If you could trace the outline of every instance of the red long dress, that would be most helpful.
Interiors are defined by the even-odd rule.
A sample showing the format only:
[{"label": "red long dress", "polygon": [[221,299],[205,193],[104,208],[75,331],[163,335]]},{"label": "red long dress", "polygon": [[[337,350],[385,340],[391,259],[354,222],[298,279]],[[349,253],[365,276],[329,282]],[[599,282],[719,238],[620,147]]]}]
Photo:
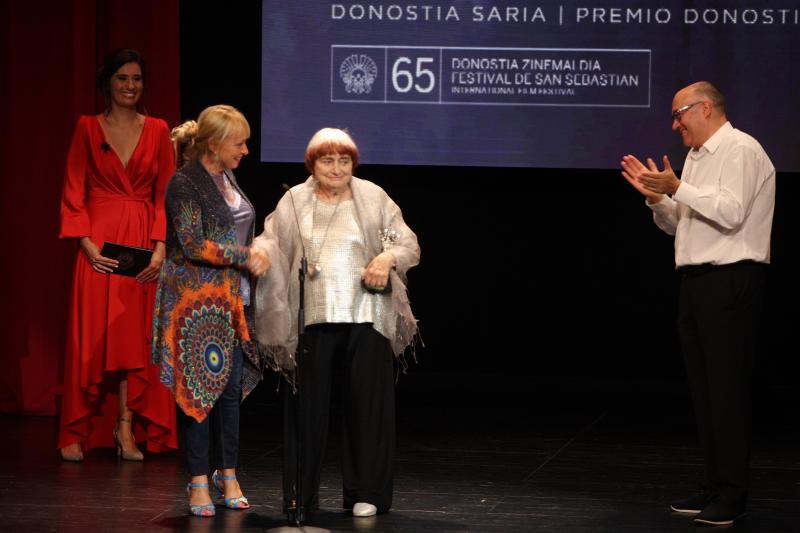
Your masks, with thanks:
[{"label": "red long dress", "polygon": [[[156,452],[177,448],[176,411],[173,396],[158,380],[159,367],[151,363],[152,316],[156,283],[141,284],[131,277],[95,272],[83,252],[79,250],[76,258],[69,316],[61,418],[58,448],[81,441],[85,448],[114,446],[112,432],[118,416],[118,382],[126,374],[128,382],[127,406],[134,412],[134,431],[137,441],[147,440],[147,451]],[[147,117],[139,140],[126,168],[107,142],[97,116],[82,116],[77,124],[68,157],[61,206],[61,238],[89,237],[101,250],[105,241],[150,248],[158,241],[165,241],[166,225],[164,203],[165,188],[174,170],[173,152],[166,123],[162,120]]]}]

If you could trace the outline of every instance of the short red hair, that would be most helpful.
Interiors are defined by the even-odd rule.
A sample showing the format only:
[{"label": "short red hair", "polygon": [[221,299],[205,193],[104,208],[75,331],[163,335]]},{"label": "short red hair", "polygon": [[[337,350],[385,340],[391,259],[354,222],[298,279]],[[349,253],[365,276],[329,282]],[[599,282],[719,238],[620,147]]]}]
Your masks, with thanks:
[{"label": "short red hair", "polygon": [[312,137],[307,147],[304,160],[306,168],[309,172],[313,174],[315,161],[322,157],[333,154],[349,155],[353,162],[353,169],[357,167],[359,160],[359,151],[351,136],[344,130],[336,128],[323,128],[316,132]]}]

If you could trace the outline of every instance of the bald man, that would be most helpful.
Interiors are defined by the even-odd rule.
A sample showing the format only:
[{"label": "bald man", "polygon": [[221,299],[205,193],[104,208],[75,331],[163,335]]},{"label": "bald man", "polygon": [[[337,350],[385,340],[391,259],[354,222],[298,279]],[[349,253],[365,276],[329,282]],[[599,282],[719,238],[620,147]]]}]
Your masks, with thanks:
[{"label": "bald man", "polygon": [[672,101],[672,129],[681,135],[684,145],[690,148],[679,180],[665,155],[661,170],[651,158],[644,164],[632,155],[626,155],[621,163],[623,177],[644,196],[658,227],[675,238],[675,264],[681,276],[679,303],[678,330],[694,407],[699,435],[705,458],[705,479],[700,494],[671,504],[672,511],[693,515],[697,524],[728,525],[745,515],[748,481],[751,421],[750,381],[757,348],[757,334],[765,289],[765,266],[770,260],[770,240],[775,194],[775,170],[767,154],[754,138],[732,126],[726,116],[726,106],[724,96],[709,82],[697,82],[678,91]]}]

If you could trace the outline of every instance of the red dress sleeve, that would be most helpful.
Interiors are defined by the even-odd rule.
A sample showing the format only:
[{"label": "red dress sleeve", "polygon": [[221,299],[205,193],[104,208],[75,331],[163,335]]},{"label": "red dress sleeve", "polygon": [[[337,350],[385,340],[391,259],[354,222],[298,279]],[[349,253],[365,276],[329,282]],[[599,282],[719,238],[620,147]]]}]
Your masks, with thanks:
[{"label": "red dress sleeve", "polygon": [[90,150],[88,125],[87,121],[94,117],[82,116],[77,123],[68,154],[61,201],[60,220],[60,238],[76,238],[91,236],[91,226],[88,212],[86,208],[86,172]]},{"label": "red dress sleeve", "polygon": [[169,181],[174,173],[174,155],[173,146],[169,136],[169,128],[164,120],[158,119],[158,174],[154,189],[154,201],[155,213],[154,220],[150,237],[152,241],[166,241],[166,217],[164,200],[166,188]]}]

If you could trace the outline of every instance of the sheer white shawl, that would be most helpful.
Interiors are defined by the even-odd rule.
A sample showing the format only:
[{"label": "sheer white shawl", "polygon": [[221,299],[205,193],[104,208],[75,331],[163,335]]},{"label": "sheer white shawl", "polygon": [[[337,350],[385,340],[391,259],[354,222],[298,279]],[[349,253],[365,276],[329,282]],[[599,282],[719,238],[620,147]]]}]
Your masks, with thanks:
[{"label": "sheer white shawl", "polygon": [[[311,176],[303,183],[295,186],[281,198],[275,210],[266,217],[263,232],[252,243],[266,252],[272,263],[270,269],[258,280],[255,294],[256,322],[256,334],[259,341],[266,346],[284,369],[290,370],[294,364],[294,355],[297,345],[297,326],[298,294],[290,294],[292,277],[296,278],[302,254],[302,247],[292,199],[301,223],[311,213],[317,181]],[[412,313],[407,294],[407,271],[419,263],[420,251],[415,233],[405,223],[400,209],[382,188],[369,181],[352,177],[350,184],[358,221],[367,245],[367,256],[374,257],[387,249],[396,259],[396,268],[390,272],[392,291],[389,296],[391,303],[376,330],[387,333],[393,351],[404,366],[403,354],[408,346],[414,344],[417,333],[417,321]],[[390,232],[393,238],[387,243],[380,236]]]}]

